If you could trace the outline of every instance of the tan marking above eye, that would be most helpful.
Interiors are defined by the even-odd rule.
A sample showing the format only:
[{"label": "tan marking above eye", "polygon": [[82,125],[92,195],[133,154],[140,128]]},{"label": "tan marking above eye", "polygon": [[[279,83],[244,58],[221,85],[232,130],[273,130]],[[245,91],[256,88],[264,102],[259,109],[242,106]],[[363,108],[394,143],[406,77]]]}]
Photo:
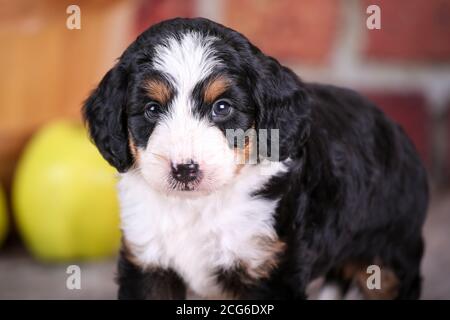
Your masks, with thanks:
[{"label": "tan marking above eye", "polygon": [[154,79],[152,80],[148,80],[145,85],[145,88],[150,98],[158,102],[163,105],[168,103],[169,100],[171,95],[171,90],[163,81]]},{"label": "tan marking above eye", "polygon": [[215,101],[219,96],[227,90],[231,83],[232,82],[228,79],[224,77],[218,77],[213,79],[208,83],[204,92],[204,101],[207,103],[211,103]]}]

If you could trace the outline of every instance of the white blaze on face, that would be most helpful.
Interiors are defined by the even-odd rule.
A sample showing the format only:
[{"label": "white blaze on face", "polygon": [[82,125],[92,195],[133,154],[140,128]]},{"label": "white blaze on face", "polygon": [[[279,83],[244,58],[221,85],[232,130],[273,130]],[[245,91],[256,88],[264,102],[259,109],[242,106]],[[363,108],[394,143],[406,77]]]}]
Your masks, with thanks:
[{"label": "white blaze on face", "polygon": [[176,93],[169,106],[169,112],[159,120],[150,137],[146,148],[139,150],[139,160],[138,164],[144,177],[153,187],[162,191],[170,191],[169,182],[171,171],[171,162],[180,164],[192,160],[198,163],[203,177],[196,189],[198,191],[208,192],[214,190],[227,183],[233,176],[236,168],[233,150],[229,148],[225,137],[221,131],[206,119],[200,119],[194,115],[193,109],[196,107],[192,95],[193,90],[196,85],[210,75],[215,67],[220,66],[221,62],[215,57],[212,45],[216,38],[201,35],[192,31],[182,36],[180,41],[174,38],[168,39],[165,44],[156,47],[153,68],[163,73],[173,85]]}]

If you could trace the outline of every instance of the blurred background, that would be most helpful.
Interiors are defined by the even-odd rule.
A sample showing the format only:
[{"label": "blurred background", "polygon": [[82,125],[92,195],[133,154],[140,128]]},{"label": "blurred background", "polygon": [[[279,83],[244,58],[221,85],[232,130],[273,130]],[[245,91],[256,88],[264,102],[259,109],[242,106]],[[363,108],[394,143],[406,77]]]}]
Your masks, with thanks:
[{"label": "blurred background", "polygon": [[[59,299],[107,299],[116,297],[114,253],[118,245],[117,221],[98,214],[103,211],[116,214],[116,207],[106,205],[93,212],[90,205],[82,206],[88,185],[102,184],[109,204],[116,201],[109,191],[114,181],[92,174],[80,182],[80,188],[71,188],[70,174],[52,181],[53,185],[46,185],[46,174],[56,176],[54,168],[59,165],[74,176],[92,163],[99,164],[87,143],[84,131],[78,127],[82,102],[135,37],[153,23],[178,16],[187,17],[203,16],[224,24],[241,32],[264,51],[292,68],[305,80],[331,83],[356,89],[366,94],[405,129],[415,144],[428,170],[432,191],[432,200],[425,229],[426,255],[423,264],[424,284],[423,299],[450,299],[450,0],[164,0],[98,1],[22,0],[12,1],[0,0],[0,181],[1,185],[0,212],[0,277],[0,299],[54,298]],[[367,6],[377,4],[381,10],[381,30],[369,30],[366,25]],[[81,267],[81,289],[69,290],[66,285],[68,267],[71,263]],[[81,29],[67,29],[66,22],[72,12],[66,13],[67,6],[76,4],[81,10]],[[79,152],[69,157],[85,164],[74,163],[70,169],[67,159],[61,158],[65,145],[70,145],[72,138]],[[95,220],[105,228],[103,239],[97,241],[93,234],[96,230]],[[69,194],[80,193],[74,201],[66,200],[65,189]],[[101,241],[111,244],[89,252]],[[114,176],[108,168],[103,168],[106,176]],[[49,210],[42,209],[48,203]]]}]

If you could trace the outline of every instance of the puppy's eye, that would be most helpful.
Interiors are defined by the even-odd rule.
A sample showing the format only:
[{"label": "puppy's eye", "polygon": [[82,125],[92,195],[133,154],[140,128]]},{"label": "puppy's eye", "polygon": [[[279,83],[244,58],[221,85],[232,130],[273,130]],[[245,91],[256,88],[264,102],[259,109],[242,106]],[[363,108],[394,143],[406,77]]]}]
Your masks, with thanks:
[{"label": "puppy's eye", "polygon": [[212,107],[212,114],[213,118],[217,119],[221,119],[227,117],[232,111],[232,106],[230,101],[225,99],[222,99],[215,102]]},{"label": "puppy's eye", "polygon": [[148,103],[145,106],[145,116],[150,119],[152,119],[157,115],[158,115],[161,110],[161,107],[159,103],[153,101]]}]

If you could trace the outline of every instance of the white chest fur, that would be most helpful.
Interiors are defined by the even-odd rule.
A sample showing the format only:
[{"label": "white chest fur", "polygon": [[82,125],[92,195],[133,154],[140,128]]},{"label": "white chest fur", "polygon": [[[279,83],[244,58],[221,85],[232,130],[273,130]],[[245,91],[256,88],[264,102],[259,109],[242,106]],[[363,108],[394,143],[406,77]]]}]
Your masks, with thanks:
[{"label": "white chest fur", "polygon": [[258,239],[268,239],[276,241],[277,236],[274,227],[274,219],[273,215],[277,202],[270,200],[251,196],[252,192],[259,189],[274,175],[286,169],[282,163],[273,163],[270,169],[261,174],[260,166],[248,166],[243,169],[232,185],[224,187],[220,192],[196,198],[189,198],[168,196],[152,190],[137,171],[132,170],[122,175],[119,184],[119,191],[121,206],[122,229],[126,240],[139,264],[145,266],[159,266],[175,270],[195,293],[204,297],[220,297],[221,289],[215,281],[215,273],[219,268],[224,269],[232,268],[238,261],[244,261],[251,268],[256,268],[267,261],[271,253],[258,244]]}]

